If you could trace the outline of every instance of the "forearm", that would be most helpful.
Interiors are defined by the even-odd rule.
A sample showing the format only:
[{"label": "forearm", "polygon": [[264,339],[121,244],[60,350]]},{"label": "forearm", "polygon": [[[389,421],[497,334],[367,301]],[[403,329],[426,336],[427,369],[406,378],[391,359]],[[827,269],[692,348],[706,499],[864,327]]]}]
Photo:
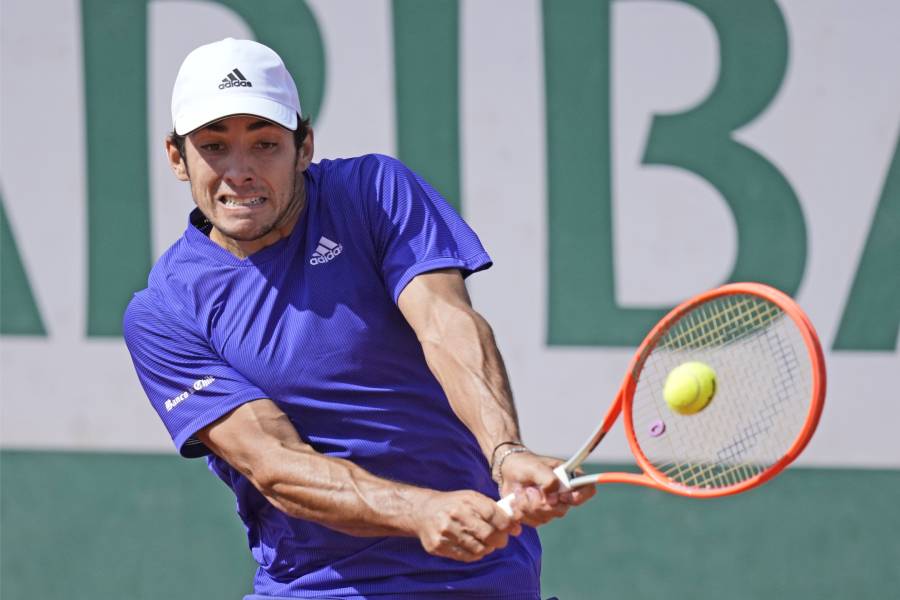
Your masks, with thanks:
[{"label": "forearm", "polygon": [[322,455],[302,440],[290,420],[271,400],[262,399],[242,405],[215,423],[198,432],[198,437],[216,454],[246,477],[276,508],[292,516],[317,522],[342,532],[359,536],[399,535],[412,536],[417,534],[416,508],[436,492],[379,478],[349,461]]},{"label": "forearm", "polygon": [[413,536],[417,534],[413,516],[425,497],[435,492],[379,478],[347,460],[325,456],[306,449],[283,448],[273,462],[277,467],[268,469],[266,477],[254,483],[273,505],[285,513],[295,517],[316,522],[347,534],[358,536]]},{"label": "forearm", "polygon": [[518,422],[505,367],[489,324],[471,307],[463,305],[451,305],[434,314],[440,315],[428,329],[428,333],[420,338],[428,365],[442,386],[455,413],[473,433],[488,461],[495,447],[503,441],[520,441]]},{"label": "forearm", "polygon": [[517,535],[522,531],[517,521],[507,516],[492,499],[474,491],[437,492],[381,479],[347,461],[314,453],[301,446],[278,458],[286,461],[275,463],[288,466],[275,470],[272,481],[260,486],[266,496],[276,507],[293,516],[317,522],[347,534],[357,536],[402,536],[417,537],[427,553],[467,562],[478,560],[497,549],[505,546],[509,535]]}]

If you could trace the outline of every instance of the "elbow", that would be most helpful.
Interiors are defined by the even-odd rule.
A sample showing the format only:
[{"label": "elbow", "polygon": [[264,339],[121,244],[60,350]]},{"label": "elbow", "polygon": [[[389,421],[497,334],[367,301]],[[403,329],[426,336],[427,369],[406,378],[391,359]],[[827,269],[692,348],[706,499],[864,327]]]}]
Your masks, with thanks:
[{"label": "elbow", "polygon": [[432,321],[432,326],[426,330],[424,335],[419,336],[420,342],[424,345],[428,344],[439,348],[459,342],[468,345],[477,340],[484,341],[494,341],[493,331],[489,323],[476,311],[470,306],[454,306]]},{"label": "elbow", "polygon": [[471,318],[478,333],[479,338],[495,343],[495,337],[493,329],[486,319],[481,314],[476,311],[472,310]]},{"label": "elbow", "polygon": [[290,497],[290,483],[286,472],[275,465],[263,467],[246,477],[272,506],[291,517],[304,519],[310,517],[298,502]]},{"label": "elbow", "polygon": [[276,492],[278,488],[285,480],[284,476],[277,467],[277,465],[268,465],[263,464],[257,465],[244,473],[245,477],[249,480],[258,491],[267,497],[273,496]]},{"label": "elbow", "polygon": [[465,310],[461,310],[456,323],[464,344],[470,344],[477,343],[480,348],[482,348],[482,352],[489,353],[491,348],[496,348],[496,341],[493,329],[486,319],[479,313],[470,307]]},{"label": "elbow", "polygon": [[288,480],[288,475],[281,460],[265,454],[266,455],[255,455],[246,457],[237,464],[231,463],[259,492],[277,506],[281,508],[277,500],[280,491]]}]

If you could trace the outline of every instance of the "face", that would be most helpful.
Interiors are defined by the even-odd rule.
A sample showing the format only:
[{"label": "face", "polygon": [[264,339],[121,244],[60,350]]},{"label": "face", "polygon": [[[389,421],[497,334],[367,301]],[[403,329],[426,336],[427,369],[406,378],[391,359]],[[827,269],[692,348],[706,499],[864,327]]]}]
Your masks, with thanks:
[{"label": "face", "polygon": [[311,130],[299,151],[294,148],[293,132],[276,124],[251,116],[233,116],[215,122],[188,134],[185,143],[185,157],[181,156],[171,139],[166,144],[171,167],[179,179],[190,182],[192,195],[196,204],[213,226],[210,239],[243,258],[289,235],[305,203],[305,186],[302,174],[310,164],[313,151],[313,141]]}]

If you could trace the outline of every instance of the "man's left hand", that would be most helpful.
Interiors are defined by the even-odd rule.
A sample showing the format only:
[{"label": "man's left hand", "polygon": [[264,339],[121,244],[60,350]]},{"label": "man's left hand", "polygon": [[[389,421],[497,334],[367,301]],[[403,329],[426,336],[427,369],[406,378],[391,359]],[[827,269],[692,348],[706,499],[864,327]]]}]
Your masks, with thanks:
[{"label": "man's left hand", "polygon": [[565,515],[570,507],[583,504],[597,492],[595,486],[586,486],[566,491],[552,470],[564,461],[549,457],[536,455],[528,451],[510,454],[502,463],[499,475],[502,481],[501,498],[513,493],[515,494],[514,506],[522,511],[524,516],[522,522],[535,527]]}]

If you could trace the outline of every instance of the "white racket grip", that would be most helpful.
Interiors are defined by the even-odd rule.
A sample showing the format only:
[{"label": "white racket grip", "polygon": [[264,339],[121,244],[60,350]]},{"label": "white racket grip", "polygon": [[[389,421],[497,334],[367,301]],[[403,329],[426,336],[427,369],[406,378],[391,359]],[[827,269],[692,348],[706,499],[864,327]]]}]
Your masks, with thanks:
[{"label": "white racket grip", "polygon": [[498,506],[509,516],[513,516],[512,503],[515,498],[515,494],[509,494],[497,502]]},{"label": "white racket grip", "polygon": [[[567,490],[572,489],[569,476],[566,468],[566,464],[563,464],[554,469],[554,473],[560,481],[562,489]],[[513,516],[512,503],[515,498],[515,494],[509,494],[497,502],[498,506],[509,516]]]},{"label": "white racket grip", "polygon": [[568,468],[568,463],[563,463],[554,469],[554,473],[561,482],[561,488],[566,491],[573,489],[570,483],[571,479],[569,475]]}]

